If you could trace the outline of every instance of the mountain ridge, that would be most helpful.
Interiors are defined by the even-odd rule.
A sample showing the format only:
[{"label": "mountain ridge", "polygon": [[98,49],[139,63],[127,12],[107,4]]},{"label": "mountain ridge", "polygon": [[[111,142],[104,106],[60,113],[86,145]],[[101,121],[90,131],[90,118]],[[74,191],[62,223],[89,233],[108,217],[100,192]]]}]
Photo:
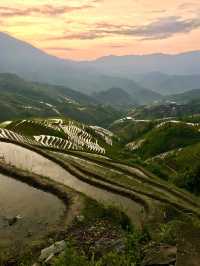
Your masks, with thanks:
[{"label": "mountain ridge", "polygon": [[[123,89],[133,89],[136,83],[142,89],[153,89],[148,87],[147,88],[137,81],[134,75],[136,73],[147,73],[153,71],[158,71],[163,72],[167,69],[166,74],[169,74],[168,69],[174,75],[178,75],[177,70],[180,72],[186,72],[189,74],[196,72],[200,75],[200,52],[198,51],[190,52],[177,55],[169,55],[170,59],[170,64],[162,61],[158,58],[168,57],[168,55],[157,54],[136,56],[137,60],[132,60],[133,55],[131,56],[114,56],[116,62],[109,62],[110,57],[103,57],[106,61],[106,63],[99,63],[99,59],[92,61],[76,61],[58,58],[54,56],[50,55],[27,43],[19,40],[10,36],[5,33],[0,33],[0,49],[5,52],[0,54],[0,59],[1,63],[0,68],[1,73],[7,72],[16,74],[27,80],[34,81],[41,83],[48,83],[54,85],[66,86],[78,91],[79,91],[89,94],[109,89],[113,87],[120,87]],[[180,58],[178,65],[174,59],[176,57]],[[163,92],[161,87],[159,87],[156,92]],[[127,57],[129,62],[124,61]],[[123,63],[119,63],[122,59]],[[188,89],[193,89],[194,87]]]}]

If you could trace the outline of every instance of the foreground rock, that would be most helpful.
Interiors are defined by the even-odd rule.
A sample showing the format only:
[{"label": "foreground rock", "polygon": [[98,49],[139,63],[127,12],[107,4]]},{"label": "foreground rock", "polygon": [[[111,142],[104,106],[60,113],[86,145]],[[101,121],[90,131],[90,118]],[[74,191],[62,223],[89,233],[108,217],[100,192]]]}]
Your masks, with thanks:
[{"label": "foreground rock", "polygon": [[56,242],[50,246],[42,250],[39,258],[39,262],[44,263],[42,262],[48,263],[54,256],[59,254],[65,250],[66,246],[66,244],[64,240],[62,241]]}]

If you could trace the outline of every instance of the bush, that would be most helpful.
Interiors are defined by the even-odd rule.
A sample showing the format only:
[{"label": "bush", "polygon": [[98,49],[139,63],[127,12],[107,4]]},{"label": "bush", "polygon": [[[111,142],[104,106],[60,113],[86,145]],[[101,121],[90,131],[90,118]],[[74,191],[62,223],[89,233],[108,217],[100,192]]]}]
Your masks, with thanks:
[{"label": "bush", "polygon": [[105,206],[92,200],[88,199],[86,199],[85,203],[85,207],[82,214],[83,214],[84,218],[84,223],[88,224],[89,223],[93,223],[95,220],[100,219],[104,219],[104,218],[109,220],[114,224],[119,225],[122,229],[127,230],[131,230],[132,228],[132,226],[130,220],[127,215],[122,212],[122,211],[117,209],[117,208],[110,206],[105,207]]},{"label": "bush", "polygon": [[158,241],[164,243],[170,244],[171,245],[175,245],[177,240],[177,228],[179,224],[180,223],[176,220],[166,224],[161,224],[159,228],[159,237]]},{"label": "bush", "polygon": [[94,255],[90,260],[83,252],[79,251],[77,251],[75,246],[71,243],[68,243],[64,255],[63,255],[58,258],[54,260],[53,266],[133,266],[140,265],[141,261],[141,241],[142,241],[146,238],[146,234],[145,233],[145,237],[141,234],[135,230],[127,234],[126,244],[126,248],[124,252],[123,253],[111,252],[106,254],[100,258],[96,259]]},{"label": "bush", "polygon": [[92,266],[84,254],[78,254],[76,250],[72,245],[68,243],[68,244],[65,251],[64,255],[59,257],[60,258],[55,259],[53,266],[90,266],[90,265]]},{"label": "bush", "polygon": [[169,178],[168,174],[164,171],[163,172],[163,168],[162,165],[161,165],[154,163],[149,163],[151,164],[147,164],[146,168],[151,172],[162,179],[168,181],[169,179]]},{"label": "bush", "polygon": [[189,170],[181,175],[178,176],[174,181],[174,183],[178,186],[182,188],[184,188],[190,192],[195,194],[198,195],[200,194],[200,166],[199,166],[195,168],[197,169],[191,170]]}]

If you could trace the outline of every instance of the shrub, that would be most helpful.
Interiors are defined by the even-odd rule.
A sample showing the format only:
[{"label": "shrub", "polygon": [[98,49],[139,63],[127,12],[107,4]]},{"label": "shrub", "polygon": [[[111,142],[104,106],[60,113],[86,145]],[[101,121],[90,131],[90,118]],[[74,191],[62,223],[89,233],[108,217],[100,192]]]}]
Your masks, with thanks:
[{"label": "shrub", "polygon": [[65,251],[64,255],[59,257],[60,258],[55,259],[53,266],[90,266],[90,265],[92,266],[84,254],[78,254],[76,250],[72,245],[68,243]]},{"label": "shrub", "polygon": [[200,166],[198,166],[193,170],[189,170],[184,173],[183,174],[178,176],[174,181],[174,183],[178,186],[182,188],[184,188],[190,192],[195,194],[198,195],[200,194]]}]

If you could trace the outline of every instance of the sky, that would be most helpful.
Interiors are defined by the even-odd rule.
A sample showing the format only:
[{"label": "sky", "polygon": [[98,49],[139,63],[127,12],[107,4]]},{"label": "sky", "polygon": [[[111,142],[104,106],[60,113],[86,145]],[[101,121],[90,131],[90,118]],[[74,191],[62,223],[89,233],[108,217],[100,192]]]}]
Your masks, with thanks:
[{"label": "sky", "polygon": [[89,60],[108,55],[146,54],[157,53],[178,53],[195,50],[200,50],[200,0],[169,0],[165,1],[159,0],[48,0],[0,0],[0,31],[27,42],[50,54],[63,58],[67,58],[77,60]]}]

